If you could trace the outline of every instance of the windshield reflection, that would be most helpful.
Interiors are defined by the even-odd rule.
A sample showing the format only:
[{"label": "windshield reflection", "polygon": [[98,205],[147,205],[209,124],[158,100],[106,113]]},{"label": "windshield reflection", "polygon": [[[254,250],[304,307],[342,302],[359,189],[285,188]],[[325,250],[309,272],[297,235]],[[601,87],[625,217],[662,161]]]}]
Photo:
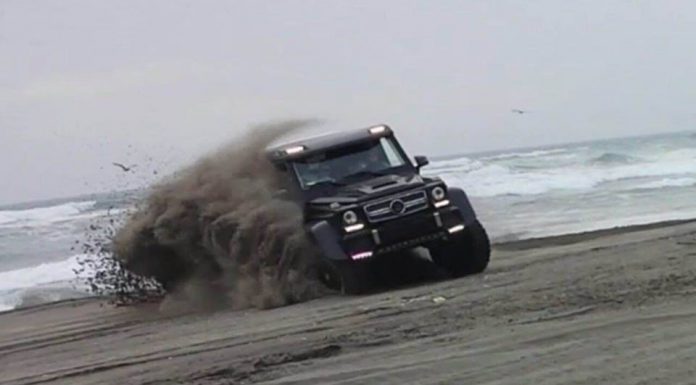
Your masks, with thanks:
[{"label": "windshield reflection", "polygon": [[341,186],[363,178],[369,178],[386,174],[391,169],[406,165],[407,161],[396,148],[392,138],[381,138],[380,140],[356,144],[312,156],[293,162],[293,166],[303,188],[307,189],[320,184],[325,184]]}]

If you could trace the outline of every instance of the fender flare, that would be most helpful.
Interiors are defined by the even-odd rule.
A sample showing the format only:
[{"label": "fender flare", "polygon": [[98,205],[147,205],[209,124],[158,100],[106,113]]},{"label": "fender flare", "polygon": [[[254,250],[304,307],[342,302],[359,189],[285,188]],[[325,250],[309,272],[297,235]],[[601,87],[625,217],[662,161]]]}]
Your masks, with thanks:
[{"label": "fender flare", "polygon": [[470,225],[477,221],[477,218],[474,210],[466,194],[462,189],[455,187],[448,188],[448,193],[450,201],[457,207],[461,215],[465,225]]},{"label": "fender flare", "polygon": [[306,229],[313,241],[319,248],[324,258],[337,261],[344,260],[349,260],[348,256],[342,248],[339,235],[333,227],[326,221],[323,220],[306,225]]}]

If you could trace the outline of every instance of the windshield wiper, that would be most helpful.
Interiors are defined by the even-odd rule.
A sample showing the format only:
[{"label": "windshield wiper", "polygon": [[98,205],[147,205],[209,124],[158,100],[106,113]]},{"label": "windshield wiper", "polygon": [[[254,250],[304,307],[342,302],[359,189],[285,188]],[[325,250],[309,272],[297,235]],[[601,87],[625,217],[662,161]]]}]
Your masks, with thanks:
[{"label": "windshield wiper", "polygon": [[346,183],[345,183],[338,181],[328,179],[324,180],[318,181],[308,186],[310,187],[314,187],[316,186],[326,184],[324,185],[329,185],[337,187],[342,187],[346,186]]}]

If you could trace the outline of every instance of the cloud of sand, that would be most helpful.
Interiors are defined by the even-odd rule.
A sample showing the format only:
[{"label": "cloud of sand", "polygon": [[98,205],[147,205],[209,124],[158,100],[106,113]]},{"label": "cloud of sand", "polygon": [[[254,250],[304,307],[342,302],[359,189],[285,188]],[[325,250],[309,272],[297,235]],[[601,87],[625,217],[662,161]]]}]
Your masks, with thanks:
[{"label": "cloud of sand", "polygon": [[115,234],[113,244],[114,256],[127,270],[140,276],[151,277],[162,284],[170,296],[189,299],[198,304],[221,305],[237,308],[252,307],[266,308],[311,298],[321,291],[312,274],[316,253],[303,231],[301,207],[291,201],[280,199],[275,192],[286,187],[287,182],[266,158],[264,152],[267,145],[286,134],[309,125],[314,121],[287,121],[254,128],[244,137],[203,158],[154,187],[143,204]]}]

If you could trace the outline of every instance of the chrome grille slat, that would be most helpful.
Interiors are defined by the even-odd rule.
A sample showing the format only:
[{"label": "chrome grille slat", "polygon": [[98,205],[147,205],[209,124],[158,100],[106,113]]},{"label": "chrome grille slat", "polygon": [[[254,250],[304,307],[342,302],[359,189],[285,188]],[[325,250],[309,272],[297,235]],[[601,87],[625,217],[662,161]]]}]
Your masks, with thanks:
[{"label": "chrome grille slat", "polygon": [[[424,210],[428,207],[428,201],[426,192],[422,190],[417,191],[413,191],[397,195],[371,202],[364,206],[364,211],[370,223],[375,223],[385,221],[412,214],[419,211]],[[393,202],[398,200],[403,204],[404,210],[400,213],[394,213],[391,208]]]}]

